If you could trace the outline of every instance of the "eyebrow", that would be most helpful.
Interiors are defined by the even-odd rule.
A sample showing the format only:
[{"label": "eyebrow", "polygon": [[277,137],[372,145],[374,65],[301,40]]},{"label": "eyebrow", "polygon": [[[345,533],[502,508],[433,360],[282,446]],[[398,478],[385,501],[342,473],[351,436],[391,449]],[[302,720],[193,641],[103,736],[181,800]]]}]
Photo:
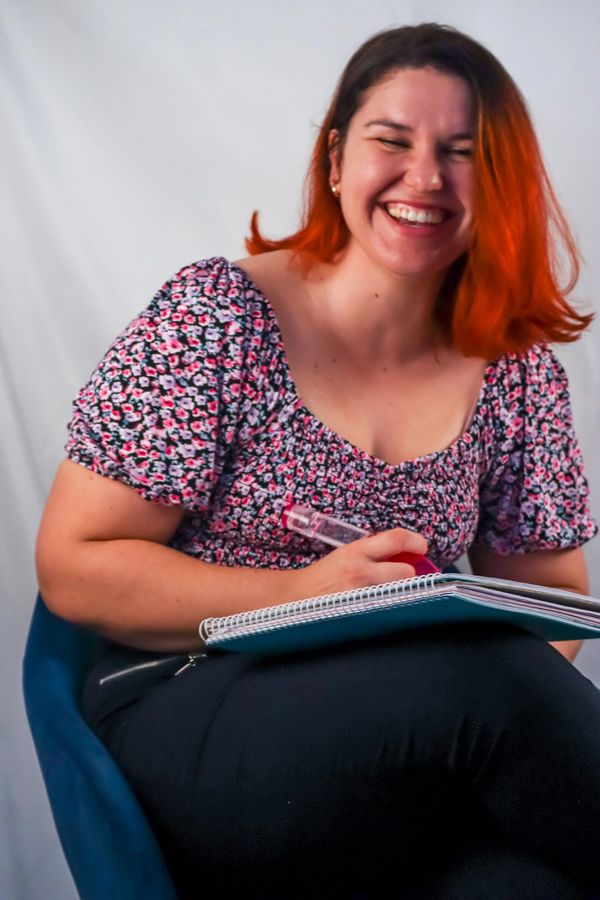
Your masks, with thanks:
[{"label": "eyebrow", "polygon": [[[415,130],[410,126],[387,119],[376,119],[366,123],[365,127],[380,126],[387,127],[402,133],[411,133]],[[473,140],[474,138],[472,132],[458,132],[451,135],[446,139],[453,141],[468,140]]]}]

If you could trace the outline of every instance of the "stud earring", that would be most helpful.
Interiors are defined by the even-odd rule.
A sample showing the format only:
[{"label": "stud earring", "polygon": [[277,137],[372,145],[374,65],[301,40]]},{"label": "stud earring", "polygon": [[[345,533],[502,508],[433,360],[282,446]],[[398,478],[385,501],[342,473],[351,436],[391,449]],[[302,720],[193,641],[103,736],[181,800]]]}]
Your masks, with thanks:
[{"label": "stud earring", "polygon": [[331,191],[334,196],[335,197],[339,199],[339,189],[337,184],[331,183],[330,184]]}]

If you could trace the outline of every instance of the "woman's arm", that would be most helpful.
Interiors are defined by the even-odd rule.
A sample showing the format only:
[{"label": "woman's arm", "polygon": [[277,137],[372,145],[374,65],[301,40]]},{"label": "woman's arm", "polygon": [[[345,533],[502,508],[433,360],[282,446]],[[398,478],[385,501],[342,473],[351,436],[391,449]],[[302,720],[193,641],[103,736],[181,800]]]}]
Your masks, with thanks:
[{"label": "woman's arm", "polygon": [[62,617],[95,630],[119,642],[146,649],[167,650],[190,650],[199,647],[198,625],[206,616],[230,614],[286,601],[408,577],[414,574],[412,566],[384,561],[401,550],[426,553],[426,542],[420,535],[396,528],[342,547],[302,570],[280,570],[226,567],[202,561],[166,546],[182,519],[182,508],[164,506],[145,500],[129,486],[96,474],[67,460],[60,467],[47,504],[39,532],[36,554],[40,590],[49,608]]},{"label": "woman's arm", "polygon": [[[502,556],[483,549],[473,550],[468,554],[474,574],[483,575],[542,585],[587,594],[589,590],[587,570],[583,550],[578,548],[567,550],[543,551]],[[574,660],[583,642],[579,640],[552,642],[553,646],[570,661]]]}]

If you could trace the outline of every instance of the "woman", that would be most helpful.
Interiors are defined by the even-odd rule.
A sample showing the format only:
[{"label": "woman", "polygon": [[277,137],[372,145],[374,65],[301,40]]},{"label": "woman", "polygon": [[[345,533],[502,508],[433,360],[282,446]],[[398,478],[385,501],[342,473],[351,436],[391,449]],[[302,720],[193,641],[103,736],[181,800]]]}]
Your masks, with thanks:
[{"label": "woman", "polygon": [[[460,626],[432,629],[275,660],[210,653],[179,675],[148,685],[117,677],[99,688],[99,677],[134,664],[142,652],[186,653],[198,649],[197,626],[203,618],[414,575],[412,566],[388,560],[400,551],[425,552],[440,566],[449,566],[467,549],[475,572],[588,591],[582,544],[595,534],[579,450],[572,429],[566,378],[547,342],[574,340],[591,319],[571,308],[553,273],[551,235],[557,232],[577,272],[574,246],[546,179],[525,105],[508,74],[485,48],[451,28],[426,25],[384,31],[360,47],[346,68],[314,148],[304,226],[285,241],[265,240],[253,218],[248,258],[234,263],[217,258],[187,266],[165,285],[110,349],[75,403],[67,451],[47,505],[38,543],[39,584],[50,609],[113,640],[88,677],[84,710],[132,782],[159,836],[181,896],[331,897],[390,895],[429,898],[600,897],[600,868],[592,837],[600,823],[600,779],[596,767],[600,713],[597,690],[566,661],[578,650],[573,641],[554,648],[518,629]],[[289,500],[312,505],[378,533],[329,553],[282,528],[280,510]]]}]

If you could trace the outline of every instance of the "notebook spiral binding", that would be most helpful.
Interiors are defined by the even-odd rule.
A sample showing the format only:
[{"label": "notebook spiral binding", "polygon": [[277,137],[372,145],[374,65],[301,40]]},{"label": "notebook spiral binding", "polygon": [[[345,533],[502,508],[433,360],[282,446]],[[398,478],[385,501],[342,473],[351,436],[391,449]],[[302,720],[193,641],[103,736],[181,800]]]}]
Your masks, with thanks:
[{"label": "notebook spiral binding", "polygon": [[321,616],[326,616],[328,611],[333,612],[341,607],[350,611],[358,604],[362,605],[366,602],[393,597],[397,600],[399,594],[410,591],[412,593],[416,590],[424,591],[430,589],[443,580],[443,573],[430,573],[409,579],[371,586],[371,588],[359,588],[348,591],[342,591],[329,594],[225,616],[207,618],[200,624],[199,635],[206,643],[217,630],[226,629],[232,633],[237,629],[250,627],[257,628],[261,626],[272,627],[292,616],[317,613]]}]

